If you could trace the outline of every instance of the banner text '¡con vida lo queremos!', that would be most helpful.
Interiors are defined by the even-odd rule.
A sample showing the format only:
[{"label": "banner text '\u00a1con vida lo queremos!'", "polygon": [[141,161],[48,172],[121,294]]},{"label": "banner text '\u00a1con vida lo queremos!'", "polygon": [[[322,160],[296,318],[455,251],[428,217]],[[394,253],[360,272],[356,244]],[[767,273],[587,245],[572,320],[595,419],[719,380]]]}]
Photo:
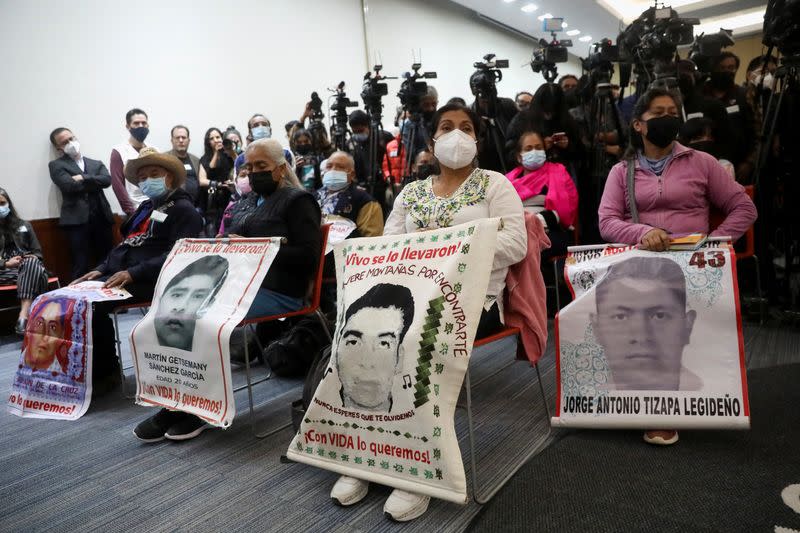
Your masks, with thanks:
[{"label": "banner text '\u00a1con vida lo queremos!'", "polygon": [[[453,345],[452,354],[456,357],[464,357],[468,356],[467,335],[467,323],[465,314],[458,300],[458,295],[452,284],[447,281],[443,273],[419,263],[430,259],[448,257],[456,254],[462,249],[461,242],[434,248],[422,249],[414,249],[410,247],[406,247],[399,251],[392,251],[382,255],[362,256],[356,253],[348,254],[345,258],[347,267],[367,267],[363,270],[350,274],[344,282],[345,286],[349,284],[371,278],[389,275],[406,275],[429,279],[438,285],[446,302],[450,305],[456,325],[454,332],[456,341]],[[388,263],[398,263],[393,265]]]}]

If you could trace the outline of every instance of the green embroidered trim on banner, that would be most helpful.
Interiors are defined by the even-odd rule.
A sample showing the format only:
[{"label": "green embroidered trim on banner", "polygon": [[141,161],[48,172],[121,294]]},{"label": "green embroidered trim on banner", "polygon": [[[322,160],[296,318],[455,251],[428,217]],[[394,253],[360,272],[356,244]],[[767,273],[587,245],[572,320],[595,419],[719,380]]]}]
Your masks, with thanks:
[{"label": "green embroidered trim on banner", "polygon": [[430,382],[432,354],[435,350],[436,335],[439,333],[439,327],[445,300],[443,295],[435,299],[430,300],[424,323],[422,328],[423,332],[421,336],[419,354],[417,362],[415,381],[415,396],[414,407],[418,408],[428,402],[428,396],[430,393]]}]

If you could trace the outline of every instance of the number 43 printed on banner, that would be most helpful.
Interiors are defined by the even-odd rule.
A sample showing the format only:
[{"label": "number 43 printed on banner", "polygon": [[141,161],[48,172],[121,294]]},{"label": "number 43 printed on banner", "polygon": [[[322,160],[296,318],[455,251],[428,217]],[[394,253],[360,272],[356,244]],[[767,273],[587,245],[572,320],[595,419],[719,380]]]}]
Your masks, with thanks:
[{"label": "number 43 printed on banner", "polygon": [[689,265],[697,267],[699,269],[703,269],[707,266],[713,268],[721,268],[726,264],[725,253],[718,251],[709,251],[705,252],[695,252],[692,256],[689,262]]}]

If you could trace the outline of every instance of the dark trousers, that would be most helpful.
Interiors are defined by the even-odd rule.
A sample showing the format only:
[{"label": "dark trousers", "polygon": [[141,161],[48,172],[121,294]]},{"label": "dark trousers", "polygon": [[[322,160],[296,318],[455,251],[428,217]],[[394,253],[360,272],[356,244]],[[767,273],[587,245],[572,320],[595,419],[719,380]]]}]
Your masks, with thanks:
[{"label": "dark trousers", "polygon": [[71,254],[71,278],[68,282],[78,278],[89,271],[89,261],[92,256],[94,260],[93,266],[101,262],[108,254],[112,247],[112,225],[104,220],[90,219],[89,223],[71,226],[61,226],[69,243]]},{"label": "dark trousers", "polygon": [[[93,303],[92,331],[93,339],[93,380],[100,379],[118,372],[119,370],[115,341],[115,335],[113,321],[110,314],[116,307],[138,303],[150,302],[153,295],[155,282],[148,283],[133,283],[123,288],[132,294],[132,299],[98,302]],[[125,338],[121,342],[127,342]]]}]

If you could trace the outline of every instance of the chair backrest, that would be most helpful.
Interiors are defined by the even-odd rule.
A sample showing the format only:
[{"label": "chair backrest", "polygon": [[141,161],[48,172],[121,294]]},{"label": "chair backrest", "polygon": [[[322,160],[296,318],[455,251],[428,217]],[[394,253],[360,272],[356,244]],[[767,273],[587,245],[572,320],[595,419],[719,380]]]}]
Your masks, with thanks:
[{"label": "chair backrest", "polygon": [[314,278],[312,292],[310,300],[310,307],[315,309],[319,307],[321,295],[322,283],[325,261],[327,243],[329,232],[331,225],[329,222],[321,226],[321,248],[318,266],[318,270]]}]

